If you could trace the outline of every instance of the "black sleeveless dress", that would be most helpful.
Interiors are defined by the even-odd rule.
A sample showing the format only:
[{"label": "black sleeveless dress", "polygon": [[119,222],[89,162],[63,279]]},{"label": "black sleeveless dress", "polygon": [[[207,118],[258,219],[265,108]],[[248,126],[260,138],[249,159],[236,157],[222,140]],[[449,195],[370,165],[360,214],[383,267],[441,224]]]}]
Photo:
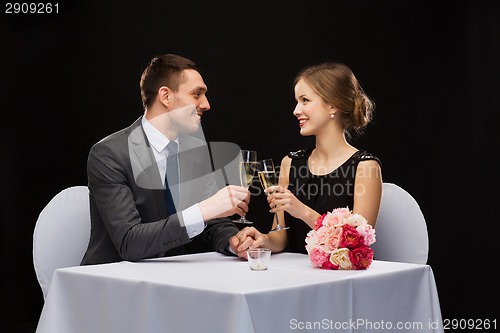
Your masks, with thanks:
[{"label": "black sleeveless dress", "polygon": [[[308,167],[308,159],[312,151],[312,148],[289,153],[288,156],[292,159],[291,164],[289,178],[290,182],[288,188],[299,200],[319,213],[323,214],[336,208],[345,207],[353,208],[354,183],[357,167],[360,161],[369,160],[375,160],[380,164],[380,160],[375,156],[365,151],[357,151],[350,158],[334,171],[325,175],[315,175],[311,173]],[[305,222],[292,216],[285,212],[286,225],[290,227],[286,230],[288,238],[288,245],[286,251],[306,254],[305,243],[306,234],[312,229]]]}]

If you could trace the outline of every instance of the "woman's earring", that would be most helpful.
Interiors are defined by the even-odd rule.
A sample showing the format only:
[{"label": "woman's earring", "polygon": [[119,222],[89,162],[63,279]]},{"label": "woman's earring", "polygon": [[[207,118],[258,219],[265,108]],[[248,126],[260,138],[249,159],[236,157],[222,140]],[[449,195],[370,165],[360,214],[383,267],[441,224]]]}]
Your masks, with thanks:
[{"label": "woman's earring", "polygon": [[331,119],[334,119],[335,115],[334,113],[331,113],[330,116]]}]

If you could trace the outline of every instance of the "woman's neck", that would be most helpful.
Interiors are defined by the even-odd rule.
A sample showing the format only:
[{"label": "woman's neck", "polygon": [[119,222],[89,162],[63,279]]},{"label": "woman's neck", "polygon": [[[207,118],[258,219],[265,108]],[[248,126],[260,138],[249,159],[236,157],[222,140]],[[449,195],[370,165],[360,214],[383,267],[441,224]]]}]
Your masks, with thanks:
[{"label": "woman's neck", "polygon": [[335,135],[330,134],[327,136],[322,136],[320,137],[316,136],[316,147],[311,154],[308,160],[308,166],[312,173],[316,175],[324,175],[329,174],[342,165],[356,150],[356,149],[347,142],[343,133],[338,133]]},{"label": "woman's neck", "polygon": [[343,131],[333,131],[331,132],[316,136],[316,145],[315,154],[322,160],[327,160],[355,151],[356,149],[348,143],[346,139]]}]

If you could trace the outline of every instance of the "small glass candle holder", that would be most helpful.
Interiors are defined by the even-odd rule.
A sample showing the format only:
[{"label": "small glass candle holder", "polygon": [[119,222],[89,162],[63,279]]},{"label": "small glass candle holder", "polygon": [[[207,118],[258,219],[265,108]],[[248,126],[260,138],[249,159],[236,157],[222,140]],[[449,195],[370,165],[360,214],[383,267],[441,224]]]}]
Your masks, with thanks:
[{"label": "small glass candle holder", "polygon": [[267,248],[258,248],[254,249],[248,249],[247,252],[248,263],[251,270],[257,270],[255,271],[263,270],[267,270],[267,269],[269,265],[271,254],[271,250]]}]

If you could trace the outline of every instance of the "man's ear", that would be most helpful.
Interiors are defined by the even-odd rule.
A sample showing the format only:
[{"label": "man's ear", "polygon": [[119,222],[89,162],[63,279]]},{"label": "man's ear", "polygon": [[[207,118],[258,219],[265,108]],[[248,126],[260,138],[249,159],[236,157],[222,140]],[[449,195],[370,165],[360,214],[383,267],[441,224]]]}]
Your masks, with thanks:
[{"label": "man's ear", "polygon": [[160,103],[162,103],[167,109],[172,102],[173,98],[173,91],[169,88],[165,86],[161,86],[158,91],[157,97]]}]

